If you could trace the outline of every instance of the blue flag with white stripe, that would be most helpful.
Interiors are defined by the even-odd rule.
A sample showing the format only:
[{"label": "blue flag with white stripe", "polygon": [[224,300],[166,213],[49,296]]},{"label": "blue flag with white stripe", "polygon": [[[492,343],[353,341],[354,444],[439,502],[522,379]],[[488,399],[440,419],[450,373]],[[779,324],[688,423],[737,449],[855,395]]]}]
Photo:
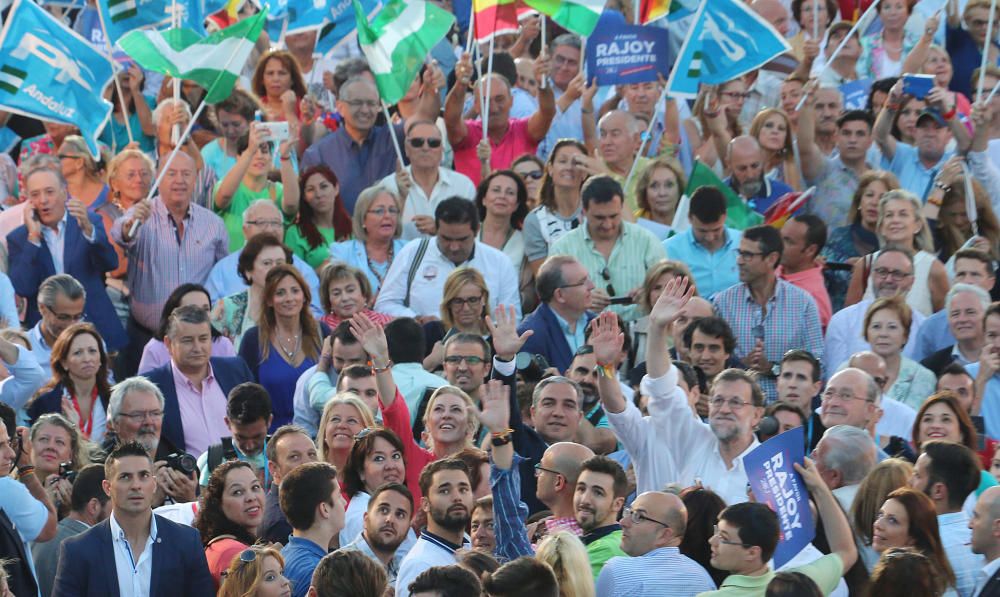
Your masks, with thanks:
[{"label": "blue flag with white stripe", "polygon": [[791,49],[786,40],[766,21],[741,0],[703,0],[668,80],[668,92],[672,97],[693,98],[697,95],[699,83],[719,85],[739,77],[759,67]]},{"label": "blue flag with white stripe", "polygon": [[98,137],[110,118],[112,104],[103,98],[104,89],[112,82],[113,70],[107,59],[87,41],[61,23],[45,10],[30,0],[15,0],[0,38],[0,109],[18,113],[45,121],[65,123],[78,126],[94,158],[98,156]]},{"label": "blue flag with white stripe", "polygon": [[[333,0],[330,7],[331,20],[322,28],[318,37],[315,52],[320,55],[327,56],[343,43],[354,38],[357,28],[357,23],[351,0]],[[382,7],[380,0],[357,0],[364,14],[369,18]]]}]

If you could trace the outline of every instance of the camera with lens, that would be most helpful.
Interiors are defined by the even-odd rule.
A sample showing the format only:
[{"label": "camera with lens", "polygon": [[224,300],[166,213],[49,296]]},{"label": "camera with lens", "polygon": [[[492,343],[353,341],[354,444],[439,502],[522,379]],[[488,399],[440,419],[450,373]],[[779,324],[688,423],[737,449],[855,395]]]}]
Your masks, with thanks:
[{"label": "camera with lens", "polygon": [[190,477],[197,469],[197,463],[195,457],[185,452],[176,452],[169,455],[165,458],[165,462],[166,466],[181,473],[186,477]]},{"label": "camera with lens", "polygon": [[64,479],[71,483],[75,481],[77,475],[77,471],[73,470],[72,466],[72,462],[64,462],[59,464],[59,476]]}]

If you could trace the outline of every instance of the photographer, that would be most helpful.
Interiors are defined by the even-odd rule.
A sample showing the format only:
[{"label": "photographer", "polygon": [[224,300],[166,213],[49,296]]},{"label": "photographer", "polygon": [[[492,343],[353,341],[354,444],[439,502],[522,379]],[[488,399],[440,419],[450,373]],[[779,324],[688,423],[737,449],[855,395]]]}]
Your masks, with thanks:
[{"label": "photographer", "polygon": [[199,482],[202,487],[207,485],[211,472],[224,461],[237,460],[249,462],[252,466],[266,489],[269,484],[267,469],[266,444],[269,438],[267,433],[272,421],[271,399],[265,388],[255,383],[247,382],[238,385],[229,393],[225,421],[232,437],[222,437],[220,443],[212,445],[198,458]]},{"label": "photographer", "polygon": [[71,500],[72,482],[76,474],[90,459],[90,445],[82,436],[77,427],[60,414],[49,413],[41,416],[32,426],[28,435],[31,446],[31,463],[35,469],[35,473],[45,490],[47,496],[61,518],[68,514]]}]

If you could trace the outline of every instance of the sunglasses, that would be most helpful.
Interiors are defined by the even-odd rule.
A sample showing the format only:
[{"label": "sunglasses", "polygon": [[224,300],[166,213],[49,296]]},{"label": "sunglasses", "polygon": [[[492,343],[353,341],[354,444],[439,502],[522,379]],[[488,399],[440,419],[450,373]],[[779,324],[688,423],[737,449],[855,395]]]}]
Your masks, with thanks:
[{"label": "sunglasses", "polygon": [[524,180],[529,178],[534,180],[538,180],[542,178],[544,174],[541,170],[535,170],[528,172],[523,172],[519,173]]},{"label": "sunglasses", "polygon": [[441,138],[428,138],[414,137],[407,140],[411,147],[416,148],[422,148],[426,142],[427,146],[430,148],[437,148],[441,146],[442,142]]}]

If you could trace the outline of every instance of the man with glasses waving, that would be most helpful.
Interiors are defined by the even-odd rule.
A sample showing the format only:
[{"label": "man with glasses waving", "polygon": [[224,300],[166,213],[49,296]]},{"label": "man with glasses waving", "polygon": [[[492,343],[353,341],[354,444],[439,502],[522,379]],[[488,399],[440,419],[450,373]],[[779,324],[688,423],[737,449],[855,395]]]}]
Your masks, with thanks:
[{"label": "man with glasses waving", "polygon": [[475,197],[476,187],[467,176],[449,168],[441,167],[444,150],[442,133],[433,120],[411,120],[406,125],[406,137],[403,150],[410,163],[406,168],[397,165],[396,172],[383,178],[380,183],[399,195],[405,203],[402,216],[403,228],[403,239],[408,240],[424,235],[433,236],[436,232],[434,213],[438,204],[449,197],[458,196],[472,201]]},{"label": "man with glasses waving", "polygon": [[670,595],[677,597],[693,596],[716,588],[711,576],[695,561],[680,553],[678,547],[683,539],[687,523],[687,510],[678,495],[657,491],[640,494],[630,506],[625,508],[620,524],[622,528],[621,548],[629,557],[614,557],[606,563],[597,580],[596,587],[597,594],[608,597],[638,597],[662,595],[665,587],[669,587]]}]

